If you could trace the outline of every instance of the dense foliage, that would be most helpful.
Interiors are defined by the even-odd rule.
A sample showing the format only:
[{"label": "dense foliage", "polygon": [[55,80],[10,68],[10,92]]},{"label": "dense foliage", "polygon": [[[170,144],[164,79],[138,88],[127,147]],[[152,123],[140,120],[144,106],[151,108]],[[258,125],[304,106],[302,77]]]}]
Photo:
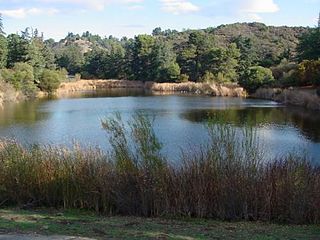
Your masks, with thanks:
[{"label": "dense foliage", "polygon": [[[30,65],[28,72],[33,71],[33,78],[28,82],[32,82],[36,88],[52,92],[59,86],[58,82],[65,78],[54,70],[65,69],[72,75],[79,74],[86,79],[121,79],[164,82],[183,82],[187,81],[225,83],[239,83],[249,91],[253,91],[262,86],[300,86],[312,84],[318,85],[317,75],[319,71],[319,65],[317,61],[320,56],[320,28],[286,27],[277,27],[267,26],[261,23],[238,23],[200,30],[187,30],[180,32],[173,30],[162,31],[161,28],[156,28],[151,35],[139,35],[129,39],[125,37],[120,39],[110,36],[105,38],[86,32],[81,35],[70,33],[63,39],[56,43],[53,39],[44,40],[43,36],[36,30],[28,28],[20,34],[5,35],[3,28],[2,20],[0,18],[0,66],[2,78],[6,81],[13,83],[16,88],[23,88],[25,80],[16,71],[16,63],[22,63]],[[45,68],[52,71],[44,71]]]}]

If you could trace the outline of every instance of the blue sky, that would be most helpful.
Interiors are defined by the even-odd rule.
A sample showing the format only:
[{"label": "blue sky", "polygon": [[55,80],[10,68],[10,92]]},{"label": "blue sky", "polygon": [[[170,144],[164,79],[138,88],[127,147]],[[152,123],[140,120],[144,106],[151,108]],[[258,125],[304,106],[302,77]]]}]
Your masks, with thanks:
[{"label": "blue sky", "polygon": [[315,26],[319,15],[320,7],[320,0],[196,0],[100,0],[0,0],[0,12],[4,17],[5,33],[15,33],[27,27],[38,28],[40,32],[44,32],[45,38],[53,38],[57,40],[64,37],[68,32],[81,33],[87,30],[105,36],[112,35],[118,37],[126,36],[131,37],[137,34],[150,33],[155,27],[168,28],[180,30],[189,28],[194,29],[211,27],[234,22],[249,22],[256,21],[265,23],[269,25],[306,26]]}]

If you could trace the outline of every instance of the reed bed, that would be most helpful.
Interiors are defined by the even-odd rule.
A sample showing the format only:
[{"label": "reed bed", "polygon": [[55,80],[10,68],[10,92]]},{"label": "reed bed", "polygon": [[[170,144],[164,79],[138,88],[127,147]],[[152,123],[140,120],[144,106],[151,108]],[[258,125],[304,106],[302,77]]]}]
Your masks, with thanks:
[{"label": "reed bed", "polygon": [[[223,220],[257,220],[277,222],[315,224],[320,222],[320,168],[309,163],[305,158],[293,155],[272,161],[264,162],[264,154],[257,138],[252,129],[246,129],[237,134],[231,125],[219,123],[208,124],[209,142],[192,153],[182,153],[180,164],[172,166],[161,153],[162,145],[157,138],[152,128],[152,118],[138,112],[133,118],[127,128],[119,114],[102,122],[103,127],[108,133],[112,151],[106,153],[96,149],[82,149],[76,146],[72,149],[49,146],[34,146],[27,148],[20,145],[16,141],[3,140],[0,145],[0,207],[9,206],[18,206],[23,208],[44,207],[89,209],[105,215],[128,215],[152,217],[166,216],[175,217],[185,216],[199,218],[211,218]],[[239,142],[239,134],[243,140]]]}]

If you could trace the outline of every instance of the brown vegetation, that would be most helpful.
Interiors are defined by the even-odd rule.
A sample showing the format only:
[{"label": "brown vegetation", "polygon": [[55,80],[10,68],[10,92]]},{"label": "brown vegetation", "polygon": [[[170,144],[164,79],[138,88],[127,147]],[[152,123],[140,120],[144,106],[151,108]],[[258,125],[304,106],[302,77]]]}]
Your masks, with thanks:
[{"label": "brown vegetation", "polygon": [[203,94],[215,96],[223,96],[238,97],[242,97],[246,95],[245,90],[237,85],[228,84],[230,85],[220,85],[204,83],[187,82],[183,83],[164,83],[146,82],[144,83],[140,81],[113,80],[81,80],[75,82],[63,83],[57,91],[56,94],[59,96],[67,95],[71,93],[76,92],[107,89],[118,88],[142,88],[146,90],[150,90],[155,92],[166,93],[190,93]]},{"label": "brown vegetation", "polygon": [[0,80],[0,108],[2,108],[4,103],[9,102],[16,102],[25,99],[25,97],[20,91],[16,91],[13,86]]},{"label": "brown vegetation", "polygon": [[256,98],[257,98],[273,100],[279,102],[289,105],[291,105],[303,107],[313,110],[320,110],[320,97],[316,94],[316,89],[310,88],[291,88],[287,89],[273,88],[261,88],[256,91],[256,93],[252,96]]}]

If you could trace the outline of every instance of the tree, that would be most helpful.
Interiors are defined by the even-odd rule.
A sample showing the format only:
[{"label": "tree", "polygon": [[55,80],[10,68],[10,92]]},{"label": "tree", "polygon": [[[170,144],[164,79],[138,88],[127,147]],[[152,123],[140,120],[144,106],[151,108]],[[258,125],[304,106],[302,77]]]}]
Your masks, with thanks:
[{"label": "tree", "polygon": [[26,52],[27,53],[26,58],[26,62],[34,68],[35,81],[38,82],[41,74],[43,70],[46,66],[46,64],[43,50],[44,46],[44,45],[41,39],[37,37],[33,37],[29,42]]},{"label": "tree", "polygon": [[84,78],[96,78],[101,79],[106,78],[106,68],[105,64],[107,60],[107,51],[103,49],[99,48],[94,48],[91,52],[87,53],[85,57],[85,62],[83,68],[82,74]]},{"label": "tree", "polygon": [[62,68],[66,68],[69,73],[72,74],[80,73],[83,65],[84,63],[84,56],[79,46],[75,44],[71,44],[61,49],[61,50],[57,55],[57,64]]},{"label": "tree", "polygon": [[140,80],[144,81],[153,80],[153,67],[152,58],[151,56],[155,42],[155,40],[152,36],[146,35],[140,35],[135,37],[135,40],[132,46],[133,47],[132,51],[133,55],[132,68],[133,73],[136,80]]},{"label": "tree", "polygon": [[179,65],[176,61],[176,56],[174,52],[173,53],[173,49],[172,45],[162,39],[157,39],[157,40],[153,48],[151,56],[153,64],[153,73],[152,71],[153,76],[152,78],[156,81],[175,81],[179,78],[181,70]]},{"label": "tree", "polygon": [[250,92],[252,92],[256,91],[259,87],[272,84],[274,82],[274,78],[270,69],[259,66],[253,66],[248,69],[245,73],[245,75],[240,83],[244,88]]},{"label": "tree", "polygon": [[228,48],[214,48],[209,51],[203,58],[205,60],[203,65],[204,73],[209,72],[213,73],[216,77],[217,81],[221,83],[226,82],[236,82],[238,79],[237,69],[238,65],[238,59],[240,56],[240,52],[235,43],[231,43]]},{"label": "tree", "polygon": [[8,47],[8,51],[7,66],[9,67],[13,67],[15,63],[20,62],[24,62],[28,59],[27,58],[28,41],[24,39],[17,34],[11,34],[7,36]]},{"label": "tree", "polygon": [[184,43],[182,49],[178,55],[178,59],[177,60],[181,68],[182,73],[184,73],[190,76],[191,80],[195,81],[200,80],[205,71],[205,65],[207,61],[206,57],[208,52],[213,48],[215,43],[213,35],[208,35],[203,31],[192,31],[189,35],[188,42]]},{"label": "tree", "polygon": [[36,86],[34,83],[34,74],[33,67],[26,63],[15,63],[12,69],[2,69],[1,72],[1,77],[7,82],[13,85],[17,90],[21,90],[27,97],[34,97],[37,89],[36,90]]},{"label": "tree", "polygon": [[242,77],[246,70],[247,69],[251,66],[256,65],[258,61],[258,58],[256,50],[253,43],[252,39],[247,37],[240,36],[235,39],[235,43],[240,51],[239,64],[237,70],[240,78],[242,78]]},{"label": "tree", "polygon": [[314,85],[320,86],[320,60],[303,60],[298,66],[292,77],[294,83],[299,86]]},{"label": "tree", "polygon": [[6,67],[7,65],[8,48],[7,41],[5,37],[1,35],[0,36],[0,69]]},{"label": "tree", "polygon": [[298,46],[298,56],[300,61],[305,60],[318,60],[320,57],[320,28],[314,28],[316,29],[311,29],[308,33],[304,34],[300,39],[300,42]]},{"label": "tree", "polygon": [[162,29],[159,27],[155,28],[152,32],[153,37],[154,36],[158,36],[162,35]]},{"label": "tree", "polygon": [[59,86],[61,82],[60,76],[58,71],[51,70],[47,69],[44,69],[40,77],[39,88],[43,91],[50,93],[54,92]]}]

